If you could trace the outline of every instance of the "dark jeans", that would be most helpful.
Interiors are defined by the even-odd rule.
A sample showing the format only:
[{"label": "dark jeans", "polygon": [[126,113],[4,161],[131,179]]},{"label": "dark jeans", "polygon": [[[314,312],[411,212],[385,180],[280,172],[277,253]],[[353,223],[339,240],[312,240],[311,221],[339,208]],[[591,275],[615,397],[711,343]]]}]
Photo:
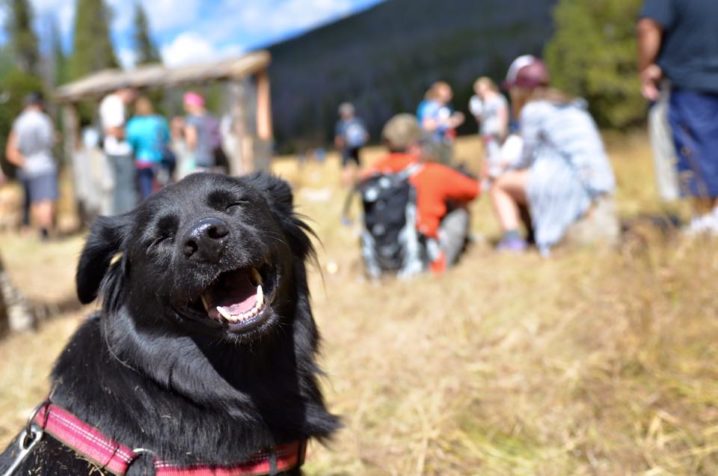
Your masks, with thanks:
[{"label": "dark jeans", "polygon": [[153,167],[142,167],[137,169],[137,175],[139,187],[140,197],[141,201],[145,199],[152,194],[154,190],[155,180],[155,171]]},{"label": "dark jeans", "polygon": [[670,96],[668,119],[671,127],[677,155],[677,164],[680,190],[682,194],[704,198],[718,198],[718,94],[704,93],[686,90],[674,87]]}]

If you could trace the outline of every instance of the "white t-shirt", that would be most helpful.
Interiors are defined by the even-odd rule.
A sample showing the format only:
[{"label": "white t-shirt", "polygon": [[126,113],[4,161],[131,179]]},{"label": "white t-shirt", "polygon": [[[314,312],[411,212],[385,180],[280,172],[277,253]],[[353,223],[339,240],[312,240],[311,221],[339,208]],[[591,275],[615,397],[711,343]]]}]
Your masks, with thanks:
[{"label": "white t-shirt", "polygon": [[[99,115],[103,130],[114,127],[124,127],[126,119],[125,116],[125,105],[121,98],[116,94],[109,94],[101,101],[99,109]],[[104,151],[109,155],[127,155],[131,153],[131,146],[125,140],[119,140],[113,136],[105,135],[104,144]]]},{"label": "white t-shirt", "polygon": [[32,178],[56,172],[56,166],[52,156],[52,148],[54,144],[54,132],[52,123],[49,117],[41,111],[35,110],[25,110],[13,123],[12,130],[15,134],[19,151],[25,157],[26,161],[20,172],[23,177]]},{"label": "white t-shirt", "polygon": [[502,94],[498,94],[487,100],[482,100],[476,96],[472,96],[469,105],[470,110],[481,124],[480,129],[481,136],[499,135],[506,132],[502,130],[505,126],[501,124],[500,110],[505,110],[508,116],[508,102]]}]

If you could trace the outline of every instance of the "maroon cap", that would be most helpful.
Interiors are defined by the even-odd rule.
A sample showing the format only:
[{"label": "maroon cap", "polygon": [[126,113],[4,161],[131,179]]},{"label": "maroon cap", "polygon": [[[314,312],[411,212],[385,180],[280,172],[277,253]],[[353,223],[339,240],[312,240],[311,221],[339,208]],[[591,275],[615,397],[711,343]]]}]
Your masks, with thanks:
[{"label": "maroon cap", "polygon": [[541,86],[548,86],[550,77],[548,71],[543,61],[531,55],[524,55],[515,59],[510,66],[507,75],[506,79],[503,83],[504,89],[509,89],[513,86],[531,89]]}]

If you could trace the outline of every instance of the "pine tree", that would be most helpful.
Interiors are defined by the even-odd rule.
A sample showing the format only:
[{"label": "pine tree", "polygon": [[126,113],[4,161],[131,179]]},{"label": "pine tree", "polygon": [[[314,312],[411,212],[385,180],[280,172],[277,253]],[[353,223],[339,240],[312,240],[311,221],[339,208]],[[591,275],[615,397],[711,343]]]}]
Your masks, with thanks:
[{"label": "pine tree", "polygon": [[76,79],[93,72],[108,68],[117,68],[119,64],[111,42],[109,25],[111,18],[110,11],[103,0],[77,0],[74,30],[73,50],[69,66],[69,75],[71,79]]},{"label": "pine tree", "polygon": [[155,63],[161,63],[160,55],[150,36],[148,20],[145,11],[138,2],[136,5],[134,21],[134,44],[136,55],[136,65],[141,65]]},{"label": "pine tree", "polygon": [[51,27],[51,61],[53,69],[52,74],[54,85],[60,85],[65,83],[68,79],[68,59],[64,51],[62,44],[62,40],[59,28],[56,21],[54,18]]},{"label": "pine tree", "polygon": [[552,77],[553,84],[567,92],[587,99],[590,107],[599,124],[605,127],[622,128],[643,121],[645,116],[645,103],[641,97],[637,77],[635,31],[635,22],[642,0],[560,0],[554,11],[555,33],[544,52]]},{"label": "pine tree", "polygon": [[33,19],[33,15],[32,8],[28,0],[10,0],[9,5],[10,9],[8,17],[8,30],[10,35],[12,48],[18,68],[25,73],[34,74],[39,74],[40,56],[37,36],[32,27]]}]

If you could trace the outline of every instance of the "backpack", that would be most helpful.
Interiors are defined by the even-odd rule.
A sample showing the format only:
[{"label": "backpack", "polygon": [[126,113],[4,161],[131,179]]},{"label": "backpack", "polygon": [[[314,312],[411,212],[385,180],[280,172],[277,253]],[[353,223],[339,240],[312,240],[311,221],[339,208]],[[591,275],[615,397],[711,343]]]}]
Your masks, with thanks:
[{"label": "backpack", "polygon": [[367,274],[372,278],[377,279],[383,274],[394,274],[401,278],[412,276],[425,270],[427,261],[425,248],[422,243],[421,236],[416,227],[417,210],[416,201],[416,191],[410,182],[410,177],[421,169],[421,164],[415,164],[398,173],[390,174],[375,174],[362,181],[358,186],[357,190],[361,197],[363,212],[363,219],[361,235],[361,251]]}]

